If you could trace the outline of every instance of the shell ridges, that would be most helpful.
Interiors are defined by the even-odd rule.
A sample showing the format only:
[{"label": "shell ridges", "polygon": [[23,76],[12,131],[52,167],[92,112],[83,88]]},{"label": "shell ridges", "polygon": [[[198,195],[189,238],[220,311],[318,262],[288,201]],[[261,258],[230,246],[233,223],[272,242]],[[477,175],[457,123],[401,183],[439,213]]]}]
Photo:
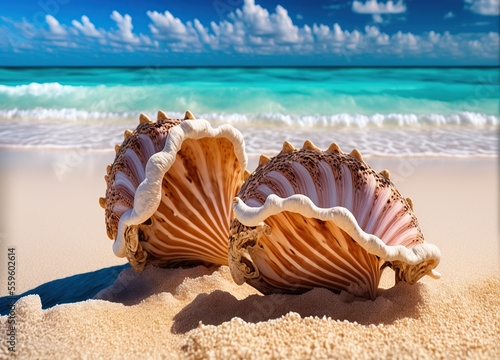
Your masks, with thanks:
[{"label": "shell ridges", "polygon": [[125,129],[124,135],[124,139],[126,139],[132,135],[133,133],[131,130],[127,129],[126,131]]},{"label": "shell ridges", "polygon": [[105,208],[105,198],[101,197],[99,199],[99,203],[102,208]]}]

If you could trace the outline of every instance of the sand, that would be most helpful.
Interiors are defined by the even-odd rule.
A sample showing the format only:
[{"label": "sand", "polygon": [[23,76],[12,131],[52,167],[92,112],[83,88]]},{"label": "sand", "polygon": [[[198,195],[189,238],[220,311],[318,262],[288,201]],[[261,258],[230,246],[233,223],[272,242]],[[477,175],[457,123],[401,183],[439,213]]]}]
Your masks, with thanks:
[{"label": "sand", "polygon": [[[130,268],[123,271],[113,286],[100,292],[94,300],[60,305],[42,311],[39,296],[31,295],[20,299],[16,305],[17,357],[22,358],[95,358],[216,359],[393,358],[496,358],[500,352],[500,247],[498,229],[498,172],[496,159],[366,158],[367,162],[376,170],[389,169],[393,180],[402,194],[411,197],[426,240],[440,247],[443,260],[437,269],[444,275],[439,281],[427,278],[412,286],[402,283],[394,287],[391,271],[384,272],[379,297],[373,301],[360,300],[346,293],[336,294],[324,289],[315,289],[302,295],[279,295],[263,296],[247,285],[237,286],[232,280],[227,267],[216,268],[166,269],[150,268],[139,274]],[[6,247],[16,245],[18,293],[55,279],[124,263],[123,259],[115,258],[105,233],[103,212],[96,201],[105,191],[104,178],[105,166],[112,161],[113,153],[80,153],[64,151],[25,151],[1,150],[2,174],[1,268],[6,269]],[[7,333],[7,316],[0,318],[0,335]],[[0,358],[10,355],[3,340],[0,346]],[[5,275],[0,280],[0,296],[6,295]],[[256,159],[251,159],[250,166],[255,166]]]},{"label": "sand", "polygon": [[[6,269],[7,247],[16,246],[16,293],[19,294],[49,281],[114,265],[125,264],[126,260],[116,258],[111,250],[112,242],[106,235],[103,209],[99,207],[98,198],[104,195],[106,188],[104,177],[106,165],[113,161],[114,153],[91,153],[82,151],[32,150],[0,150],[1,186],[0,230],[2,246],[0,248],[0,269]],[[0,296],[7,296],[6,276],[0,276]]]}]

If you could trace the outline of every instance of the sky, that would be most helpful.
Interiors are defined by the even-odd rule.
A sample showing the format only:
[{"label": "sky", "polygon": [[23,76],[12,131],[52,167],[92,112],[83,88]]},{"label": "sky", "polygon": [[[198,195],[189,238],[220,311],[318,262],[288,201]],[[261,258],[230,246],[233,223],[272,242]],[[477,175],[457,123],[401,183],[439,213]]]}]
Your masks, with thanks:
[{"label": "sky", "polygon": [[143,0],[139,1],[83,0],[17,0],[0,2],[0,66],[262,66],[474,66],[499,64],[499,24],[500,0],[301,0]]}]

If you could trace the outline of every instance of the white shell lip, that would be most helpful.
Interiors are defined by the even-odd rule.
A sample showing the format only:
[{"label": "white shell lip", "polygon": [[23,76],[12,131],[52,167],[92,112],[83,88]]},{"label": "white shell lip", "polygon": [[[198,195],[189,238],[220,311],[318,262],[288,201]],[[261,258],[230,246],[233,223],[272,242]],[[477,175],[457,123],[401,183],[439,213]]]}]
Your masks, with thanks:
[{"label": "white shell lip", "polygon": [[237,129],[230,125],[222,125],[216,128],[212,128],[211,124],[206,120],[200,118],[195,120],[185,120],[178,125],[170,129],[163,150],[151,156],[147,163],[145,171],[145,178],[138,187],[135,193],[133,208],[125,212],[120,218],[118,226],[118,234],[113,245],[113,251],[117,257],[126,257],[126,244],[124,236],[125,230],[127,226],[141,224],[154,214],[160,203],[161,199],[161,190],[163,178],[165,174],[173,164],[176,158],[176,155],[181,148],[184,140],[189,139],[196,140],[209,137],[214,138],[225,138],[233,143],[235,154],[243,172],[246,169],[248,158],[245,151],[243,135]]},{"label": "white shell lip", "polygon": [[[263,221],[269,217],[285,211],[293,212],[309,218],[314,218],[325,221],[333,221],[339,227],[348,234],[362,247],[369,253],[377,256],[386,261],[400,261],[410,265],[417,265],[425,261],[434,260],[437,266],[440,260],[440,252],[438,247],[432,244],[425,243],[421,243],[408,248],[402,245],[390,246],[386,245],[381,239],[374,235],[364,232],[358,224],[354,216],[347,208],[339,206],[328,208],[318,208],[307,196],[299,194],[293,195],[287,198],[282,198],[274,194],[270,194],[266,199],[265,203],[259,207],[251,207],[247,205],[238,197],[234,198],[233,203],[234,215],[239,222],[246,226],[255,226],[262,225]],[[441,277],[440,273],[433,269],[428,275],[437,279]]]}]

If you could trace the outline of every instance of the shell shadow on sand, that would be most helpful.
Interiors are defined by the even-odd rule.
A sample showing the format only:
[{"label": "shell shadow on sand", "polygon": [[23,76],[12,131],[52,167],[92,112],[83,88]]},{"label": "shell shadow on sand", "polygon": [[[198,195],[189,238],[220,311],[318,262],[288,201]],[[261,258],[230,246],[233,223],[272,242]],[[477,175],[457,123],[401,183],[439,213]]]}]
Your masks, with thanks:
[{"label": "shell shadow on sand", "polygon": [[143,272],[137,272],[131,268],[124,270],[118,277],[113,285],[101,291],[95,295],[94,299],[120,303],[127,306],[135,305],[153,295],[163,293],[170,293],[174,296],[178,295],[181,290],[183,284],[186,280],[211,275],[216,269],[216,267],[197,266],[192,268],[170,268],[166,269],[153,266],[147,266]]},{"label": "shell shadow on sand", "polygon": [[303,294],[275,294],[263,296],[247,284],[240,286],[233,283],[228,266],[214,267],[173,268],[167,269],[149,266],[139,273],[130,268],[124,270],[113,285],[97,294],[94,299],[98,299],[121,303],[128,306],[135,305],[156,294],[169,293],[184,304],[174,318],[172,333],[185,333],[198,327],[199,323],[216,326],[237,317],[247,322],[257,323],[279,318],[290,312],[295,312],[304,317],[314,316],[331,318],[337,320],[346,320],[364,325],[384,323],[389,324],[401,318],[418,318],[424,301],[425,284],[419,283],[412,285],[402,282],[389,289],[379,289],[379,296],[374,300],[366,300],[345,292],[338,294],[323,288],[316,288]]},{"label": "shell shadow on sand", "polygon": [[174,317],[173,333],[185,333],[198,327],[199,323],[217,326],[236,317],[250,323],[257,323],[279,318],[291,312],[299,313],[302,318],[309,317],[327,317],[335,320],[355,322],[363,325],[378,324],[389,324],[401,318],[419,318],[419,306],[424,301],[421,293],[422,287],[420,283],[412,286],[405,283],[400,283],[393,288],[385,291],[373,301],[357,298],[345,292],[337,294],[323,288],[316,288],[300,295],[290,294],[277,294],[264,296],[258,295],[252,295],[242,300],[238,299],[228,292],[218,290],[208,294],[200,294],[188,305]]},{"label": "shell shadow on sand", "polygon": [[7,315],[10,311],[10,304],[23,297],[34,294],[39,295],[42,303],[42,308],[45,309],[61,304],[85,301],[92,298],[98,293],[114,284],[119,274],[131,266],[128,264],[99,269],[101,270],[79,274],[56,280],[50,281],[24,293],[11,297],[8,296],[0,298],[0,315]]}]

